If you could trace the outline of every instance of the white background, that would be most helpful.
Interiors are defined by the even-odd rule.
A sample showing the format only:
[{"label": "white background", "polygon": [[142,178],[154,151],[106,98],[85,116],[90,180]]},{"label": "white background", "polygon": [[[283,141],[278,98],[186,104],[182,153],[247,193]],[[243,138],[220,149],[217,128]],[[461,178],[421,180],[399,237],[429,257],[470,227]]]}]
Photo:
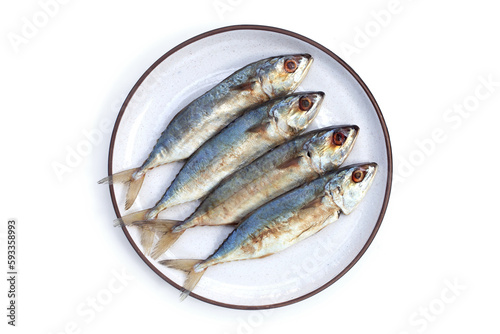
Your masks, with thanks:
[{"label": "white background", "polygon": [[[250,1],[246,0],[188,1],[67,1],[48,6],[33,1],[2,2],[0,10],[1,36],[1,187],[1,268],[6,268],[6,225],[8,218],[18,219],[18,327],[12,328],[6,324],[7,287],[5,278],[0,285],[2,327],[13,333],[100,333],[119,332],[258,333],[318,331],[332,333],[439,333],[498,332],[500,287],[498,228],[499,177],[498,133],[500,97],[500,55],[498,10],[491,1],[436,1],[385,0],[333,3],[317,1]],[[112,124],[127,93],[143,72],[160,56],[184,40],[211,29],[241,23],[270,25],[298,32],[326,46],[352,66],[372,91],[385,117],[393,144],[395,179],[389,207],[379,233],[365,255],[342,279],[316,296],[290,306],[269,311],[243,311],[220,308],[190,298],[179,304],[177,291],[152,272],[136,254],[121,231],[111,226],[114,215],[107,187],[97,185],[96,181],[107,173],[107,156]],[[94,133],[94,142],[87,146],[86,156],[66,162],[72,151],[87,145],[86,133]],[[62,175],[54,170],[59,163],[68,167]]]}]

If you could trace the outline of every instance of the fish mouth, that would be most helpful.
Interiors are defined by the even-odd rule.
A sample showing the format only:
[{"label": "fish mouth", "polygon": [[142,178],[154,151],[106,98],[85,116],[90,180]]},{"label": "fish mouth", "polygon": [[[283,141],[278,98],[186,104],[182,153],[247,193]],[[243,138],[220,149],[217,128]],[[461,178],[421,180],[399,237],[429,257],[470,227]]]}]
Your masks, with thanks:
[{"label": "fish mouth", "polygon": [[358,134],[360,129],[359,126],[355,125],[350,125],[345,127],[346,129],[350,129],[354,131],[355,132],[354,135],[356,138]]},{"label": "fish mouth", "polygon": [[308,73],[314,60],[314,58],[309,54],[301,54],[291,57],[298,62],[300,64],[304,63],[305,61],[305,64],[302,70],[298,73],[299,75],[295,77],[295,85],[296,87],[304,80]]},{"label": "fish mouth", "polygon": [[360,128],[356,125],[350,125],[342,127],[341,131],[343,131],[346,137],[350,142],[348,143],[349,147],[349,153],[350,153],[358,137],[359,132]]},{"label": "fish mouth", "polygon": [[300,56],[300,57],[305,58],[307,63],[306,64],[306,65],[302,71],[302,72],[297,82],[297,85],[299,85],[305,78],[309,72],[309,70],[314,60],[314,59],[310,54],[306,53],[301,55]]},{"label": "fish mouth", "polygon": [[299,55],[311,61],[313,60],[312,56],[310,54],[306,53]]},{"label": "fish mouth", "polygon": [[374,162],[369,163],[361,164],[360,163],[360,168],[363,168],[367,170],[367,171],[371,169],[373,169],[375,172],[378,168],[378,164]]},{"label": "fish mouth", "polygon": [[314,58],[309,54],[302,54],[301,56],[306,59],[307,63],[303,71],[303,72],[302,76],[305,77],[309,71],[313,62],[314,62]]},{"label": "fish mouth", "polygon": [[367,171],[373,170],[372,171],[372,177],[374,177],[377,172],[379,167],[377,163],[373,162],[372,163],[366,164],[365,168],[367,169]]}]

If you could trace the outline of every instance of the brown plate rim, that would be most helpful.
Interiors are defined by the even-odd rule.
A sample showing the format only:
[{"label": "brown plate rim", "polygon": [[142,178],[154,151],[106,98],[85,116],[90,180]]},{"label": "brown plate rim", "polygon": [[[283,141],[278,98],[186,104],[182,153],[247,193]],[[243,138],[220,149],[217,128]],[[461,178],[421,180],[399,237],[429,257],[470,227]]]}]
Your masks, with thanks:
[{"label": "brown plate rim", "polygon": [[[189,295],[206,303],[228,308],[246,310],[255,310],[275,308],[293,304],[306,299],[322,291],[333,284],[349,271],[359,260],[366,251],[372,242],[380,227],[386,212],[391,192],[393,172],[392,149],[388,130],[384,118],[378,105],[375,99],[366,85],[354,70],[339,57],[334,53],[322,45],[304,36],[294,32],[276,27],[260,25],[232,25],[211,30],[193,37],[179,44],[167,52],[149,67],[133,87],[127,96],[122,106],[116,119],[111,138],[108,159],[108,176],[113,174],[112,168],[113,154],[116,136],[121,120],[130,100],[138,88],[151,72],[162,62],[169,56],[188,45],[207,37],[231,31],[244,30],[258,30],[278,33],[293,37],[305,42],[319,49],[331,57],[343,66],[359,83],[369,98],[377,113],[384,134],[388,161],[387,183],[383,205],[376,224],[369,238],[361,250],[346,268],[329,281],[318,288],[308,293],[296,298],[283,302],[272,304],[251,306],[249,305],[238,305],[219,302],[193,293]],[[134,249],[143,261],[159,276],[174,287],[181,291],[182,287],[170,279],[156,268],[146,257],[140,250],[125,227],[121,228]],[[117,218],[121,218],[120,213],[116,199],[113,185],[109,186],[112,203]]]}]

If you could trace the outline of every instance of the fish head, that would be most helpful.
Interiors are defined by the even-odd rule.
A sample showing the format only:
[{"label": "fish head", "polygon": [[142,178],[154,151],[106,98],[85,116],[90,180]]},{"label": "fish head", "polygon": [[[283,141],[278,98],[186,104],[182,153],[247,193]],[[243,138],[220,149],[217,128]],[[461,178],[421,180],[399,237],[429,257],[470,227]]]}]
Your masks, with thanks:
[{"label": "fish head", "polygon": [[274,119],[279,131],[287,137],[295,135],[304,131],[307,127],[315,118],[319,110],[324,97],[324,92],[305,92],[303,93],[297,93],[289,95],[279,100],[270,110],[270,116]]},{"label": "fish head", "polygon": [[366,194],[372,183],[377,171],[378,167],[377,163],[368,163],[366,164],[359,164],[353,165],[340,169],[326,185],[326,191],[332,198],[335,203],[341,210],[346,215],[350,214],[359,204]]},{"label": "fish head", "polygon": [[359,131],[359,127],[355,125],[347,125],[345,126],[341,126],[329,127],[319,132],[304,144],[304,152],[309,159],[314,170],[319,174],[323,174],[342,165],[353,148]]},{"label": "fish head", "polygon": [[298,54],[296,55],[288,55],[275,57],[266,59],[257,71],[257,74],[263,90],[270,98],[273,98],[285,95],[295,90],[305,77],[313,61],[312,55],[306,54]]}]

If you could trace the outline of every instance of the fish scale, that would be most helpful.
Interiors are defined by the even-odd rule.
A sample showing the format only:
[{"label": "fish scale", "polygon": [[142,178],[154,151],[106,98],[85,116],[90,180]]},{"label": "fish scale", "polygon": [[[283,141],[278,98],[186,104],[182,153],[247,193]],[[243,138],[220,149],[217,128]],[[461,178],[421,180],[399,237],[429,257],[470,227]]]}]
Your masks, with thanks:
[{"label": "fish scale", "polygon": [[234,261],[255,259],[271,255],[284,250],[315,234],[325,227],[339,219],[341,214],[348,215],[358,206],[373,182],[378,167],[376,163],[368,163],[348,166],[332,173],[327,174],[313,181],[291,191],[267,203],[248,216],[225,240],[214,253],[204,260],[182,259],[161,260],[159,263],[168,267],[188,272],[181,298],[185,298],[194,288],[208,268],[215,265]]},{"label": "fish scale", "polygon": [[[185,164],[162,198],[146,216],[146,220],[156,217],[159,212],[171,206],[198,199],[204,196],[211,190],[223,179],[238,169],[246,165],[267,151],[305,130],[306,126],[313,120],[318,110],[323,97],[322,93],[297,93],[286,97],[273,100],[253,110],[249,111],[236,120],[215,137],[205,143]],[[306,96],[314,97],[316,103],[305,115],[308,122],[297,128],[290,127],[288,131],[277,130],[277,120],[285,121],[294,116],[289,111],[293,110],[299,99]],[[279,118],[273,114],[279,109],[283,114]],[[253,132],[256,127],[259,131]]]},{"label": "fish scale", "polygon": [[[111,184],[124,183],[128,185],[126,197],[125,209],[129,209],[134,202],[142,186],[146,173],[153,168],[164,164],[187,159],[204,143],[216,134],[232,121],[238,117],[248,108],[254,107],[274,98],[286,95],[296,89],[307,73],[312,62],[312,57],[307,54],[289,55],[267,58],[248,65],[237,71],[207,92],[190,103],[176,114],[162,133],[144,163],[139,167],[117,173],[102,179],[98,182]],[[286,66],[287,62],[293,62],[296,66],[293,71],[287,70]]]},{"label": "fish scale", "polygon": [[[359,129],[356,125],[345,125],[314,130],[292,139],[264,155],[245,167],[237,171],[220,183],[202,202],[198,208],[183,222],[168,220],[151,220],[147,222],[138,222],[134,224],[143,225],[147,224],[150,228],[158,230],[159,239],[151,255],[155,259],[162,254],[188,229],[196,226],[237,224],[248,214],[262,205],[280,195],[331,170],[338,168],[348,156],[354,145]],[[342,141],[334,143],[334,136],[341,136]]]},{"label": "fish scale", "polygon": [[[153,220],[157,217],[159,213],[169,207],[204,197],[222,180],[240,168],[243,167],[269,150],[304,131],[317,114],[324,96],[323,92],[303,92],[290,95],[272,100],[257,108],[248,111],[242,116],[234,121],[216,136],[207,141],[194,155],[189,158],[163,196],[153,208],[144,210],[130,214],[118,219],[118,222],[129,225],[136,221]],[[151,244],[153,236],[147,228],[142,235],[150,234],[150,236],[144,239],[144,244]],[[302,105],[305,100],[309,101],[306,110]],[[150,247],[145,247],[146,253]]]}]

